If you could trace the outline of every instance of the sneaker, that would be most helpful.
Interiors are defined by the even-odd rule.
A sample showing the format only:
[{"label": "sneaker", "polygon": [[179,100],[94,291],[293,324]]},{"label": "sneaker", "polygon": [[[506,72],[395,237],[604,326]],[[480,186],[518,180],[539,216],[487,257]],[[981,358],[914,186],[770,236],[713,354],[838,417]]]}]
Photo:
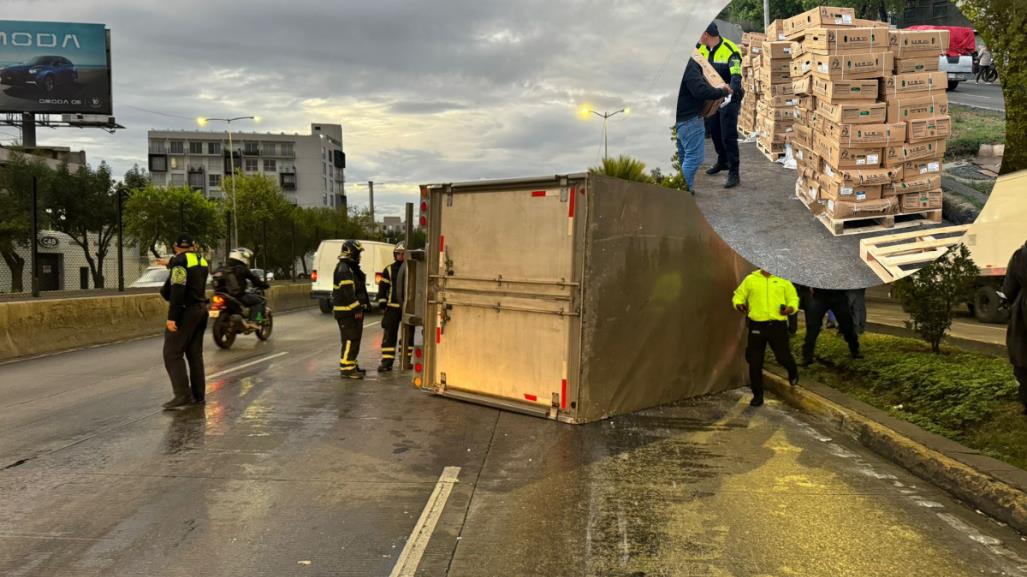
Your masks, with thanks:
[{"label": "sneaker", "polygon": [[752,400],[749,402],[750,406],[757,407],[761,406],[764,404],[764,400],[763,396],[754,396]]},{"label": "sneaker", "polygon": [[728,166],[718,163],[717,163],[705,171],[707,175],[714,175],[728,169]]}]

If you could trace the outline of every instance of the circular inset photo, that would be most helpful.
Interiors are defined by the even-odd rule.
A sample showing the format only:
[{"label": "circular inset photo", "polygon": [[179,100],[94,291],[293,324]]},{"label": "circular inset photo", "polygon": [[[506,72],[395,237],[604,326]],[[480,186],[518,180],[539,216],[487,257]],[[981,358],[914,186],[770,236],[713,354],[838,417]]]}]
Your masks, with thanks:
[{"label": "circular inset photo", "polygon": [[[676,139],[684,176],[708,222],[731,247],[750,262],[798,284],[821,288],[856,289],[887,283],[909,275],[957,246],[988,200],[1001,167],[1005,141],[1005,113],[1001,82],[986,43],[955,5],[907,9],[897,17],[865,2],[868,9],[822,6],[805,12],[785,13],[765,26],[750,0],[734,0],[701,35],[694,58],[703,74],[686,75],[681,87],[686,99],[704,102],[689,119],[678,118]],[[697,132],[706,133],[704,142],[694,138]]]}]

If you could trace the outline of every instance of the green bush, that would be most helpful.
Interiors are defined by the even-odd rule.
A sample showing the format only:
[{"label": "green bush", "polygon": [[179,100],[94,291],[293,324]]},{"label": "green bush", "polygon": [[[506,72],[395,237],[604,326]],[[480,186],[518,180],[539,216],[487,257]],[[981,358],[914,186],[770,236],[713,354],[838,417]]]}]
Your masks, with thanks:
[{"label": "green bush", "polygon": [[[864,359],[851,359],[846,343],[833,331],[824,331],[817,343],[817,363],[802,371],[803,380],[819,382],[848,394],[926,429],[963,443],[1020,467],[1027,467],[1027,419],[1021,415],[1022,408],[1017,398],[1017,386],[1010,366],[1005,359],[983,354],[942,347],[940,354],[933,354],[929,344],[914,339],[867,333],[861,337]],[[800,356],[803,332],[791,342],[795,356]]]}]

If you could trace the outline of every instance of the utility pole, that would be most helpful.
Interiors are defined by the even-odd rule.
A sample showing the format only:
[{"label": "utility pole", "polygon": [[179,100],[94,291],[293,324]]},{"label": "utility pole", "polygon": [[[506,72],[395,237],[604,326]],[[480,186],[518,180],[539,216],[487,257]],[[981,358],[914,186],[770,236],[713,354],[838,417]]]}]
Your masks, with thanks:
[{"label": "utility pole", "polygon": [[124,292],[124,273],[123,242],[124,237],[123,228],[123,195],[124,191],[120,187],[116,187],[117,201],[116,205],[117,209],[117,227],[118,233],[117,256],[118,278],[118,292]]},{"label": "utility pole", "polygon": [[[765,30],[769,27],[770,23],[770,10],[769,6],[770,0],[763,0],[764,24],[764,28]],[[778,40],[775,38],[773,39],[767,39],[773,41]]]},{"label": "utility pole", "polygon": [[31,289],[33,297],[39,297],[40,288],[39,284],[38,249],[38,190],[37,177],[33,175],[32,182],[31,209],[31,226],[32,230],[31,235]]},{"label": "utility pole", "polygon": [[376,228],[374,210],[374,185],[373,181],[368,181],[369,195],[369,208],[371,225],[371,233],[373,234]]},{"label": "utility pole", "polygon": [[25,148],[32,148],[37,147],[35,115],[32,113],[22,113],[22,120],[21,124],[22,134],[22,146]]}]

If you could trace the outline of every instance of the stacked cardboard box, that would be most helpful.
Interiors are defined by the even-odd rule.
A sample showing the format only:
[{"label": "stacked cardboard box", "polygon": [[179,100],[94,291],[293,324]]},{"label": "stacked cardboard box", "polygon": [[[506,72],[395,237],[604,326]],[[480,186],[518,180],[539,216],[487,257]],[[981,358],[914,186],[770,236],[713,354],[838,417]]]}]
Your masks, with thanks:
[{"label": "stacked cardboard box", "polygon": [[770,40],[781,36],[777,29],[781,27],[779,21],[775,21],[768,30],[767,39],[761,44],[762,59],[756,80],[758,87],[758,94],[756,118],[759,148],[769,157],[774,159],[785,153],[786,148],[792,137],[795,121],[795,108],[798,104],[798,99],[793,89],[791,74],[791,68],[795,46],[792,42]]},{"label": "stacked cardboard box", "polygon": [[831,219],[869,218],[941,208],[940,167],[951,125],[945,91],[947,82],[944,74],[929,70],[948,46],[948,32],[889,30],[887,24],[856,19],[851,9],[822,7],[783,21],[782,32],[793,44],[790,71],[793,91],[798,98],[791,140],[799,174],[796,192],[814,213],[824,212]]},{"label": "stacked cardboard box", "polygon": [[757,33],[744,33],[740,47],[743,53],[742,64],[744,97],[741,104],[738,125],[739,131],[747,136],[757,131],[757,104],[760,93],[759,86],[756,79],[762,63],[762,47],[766,35]]}]

